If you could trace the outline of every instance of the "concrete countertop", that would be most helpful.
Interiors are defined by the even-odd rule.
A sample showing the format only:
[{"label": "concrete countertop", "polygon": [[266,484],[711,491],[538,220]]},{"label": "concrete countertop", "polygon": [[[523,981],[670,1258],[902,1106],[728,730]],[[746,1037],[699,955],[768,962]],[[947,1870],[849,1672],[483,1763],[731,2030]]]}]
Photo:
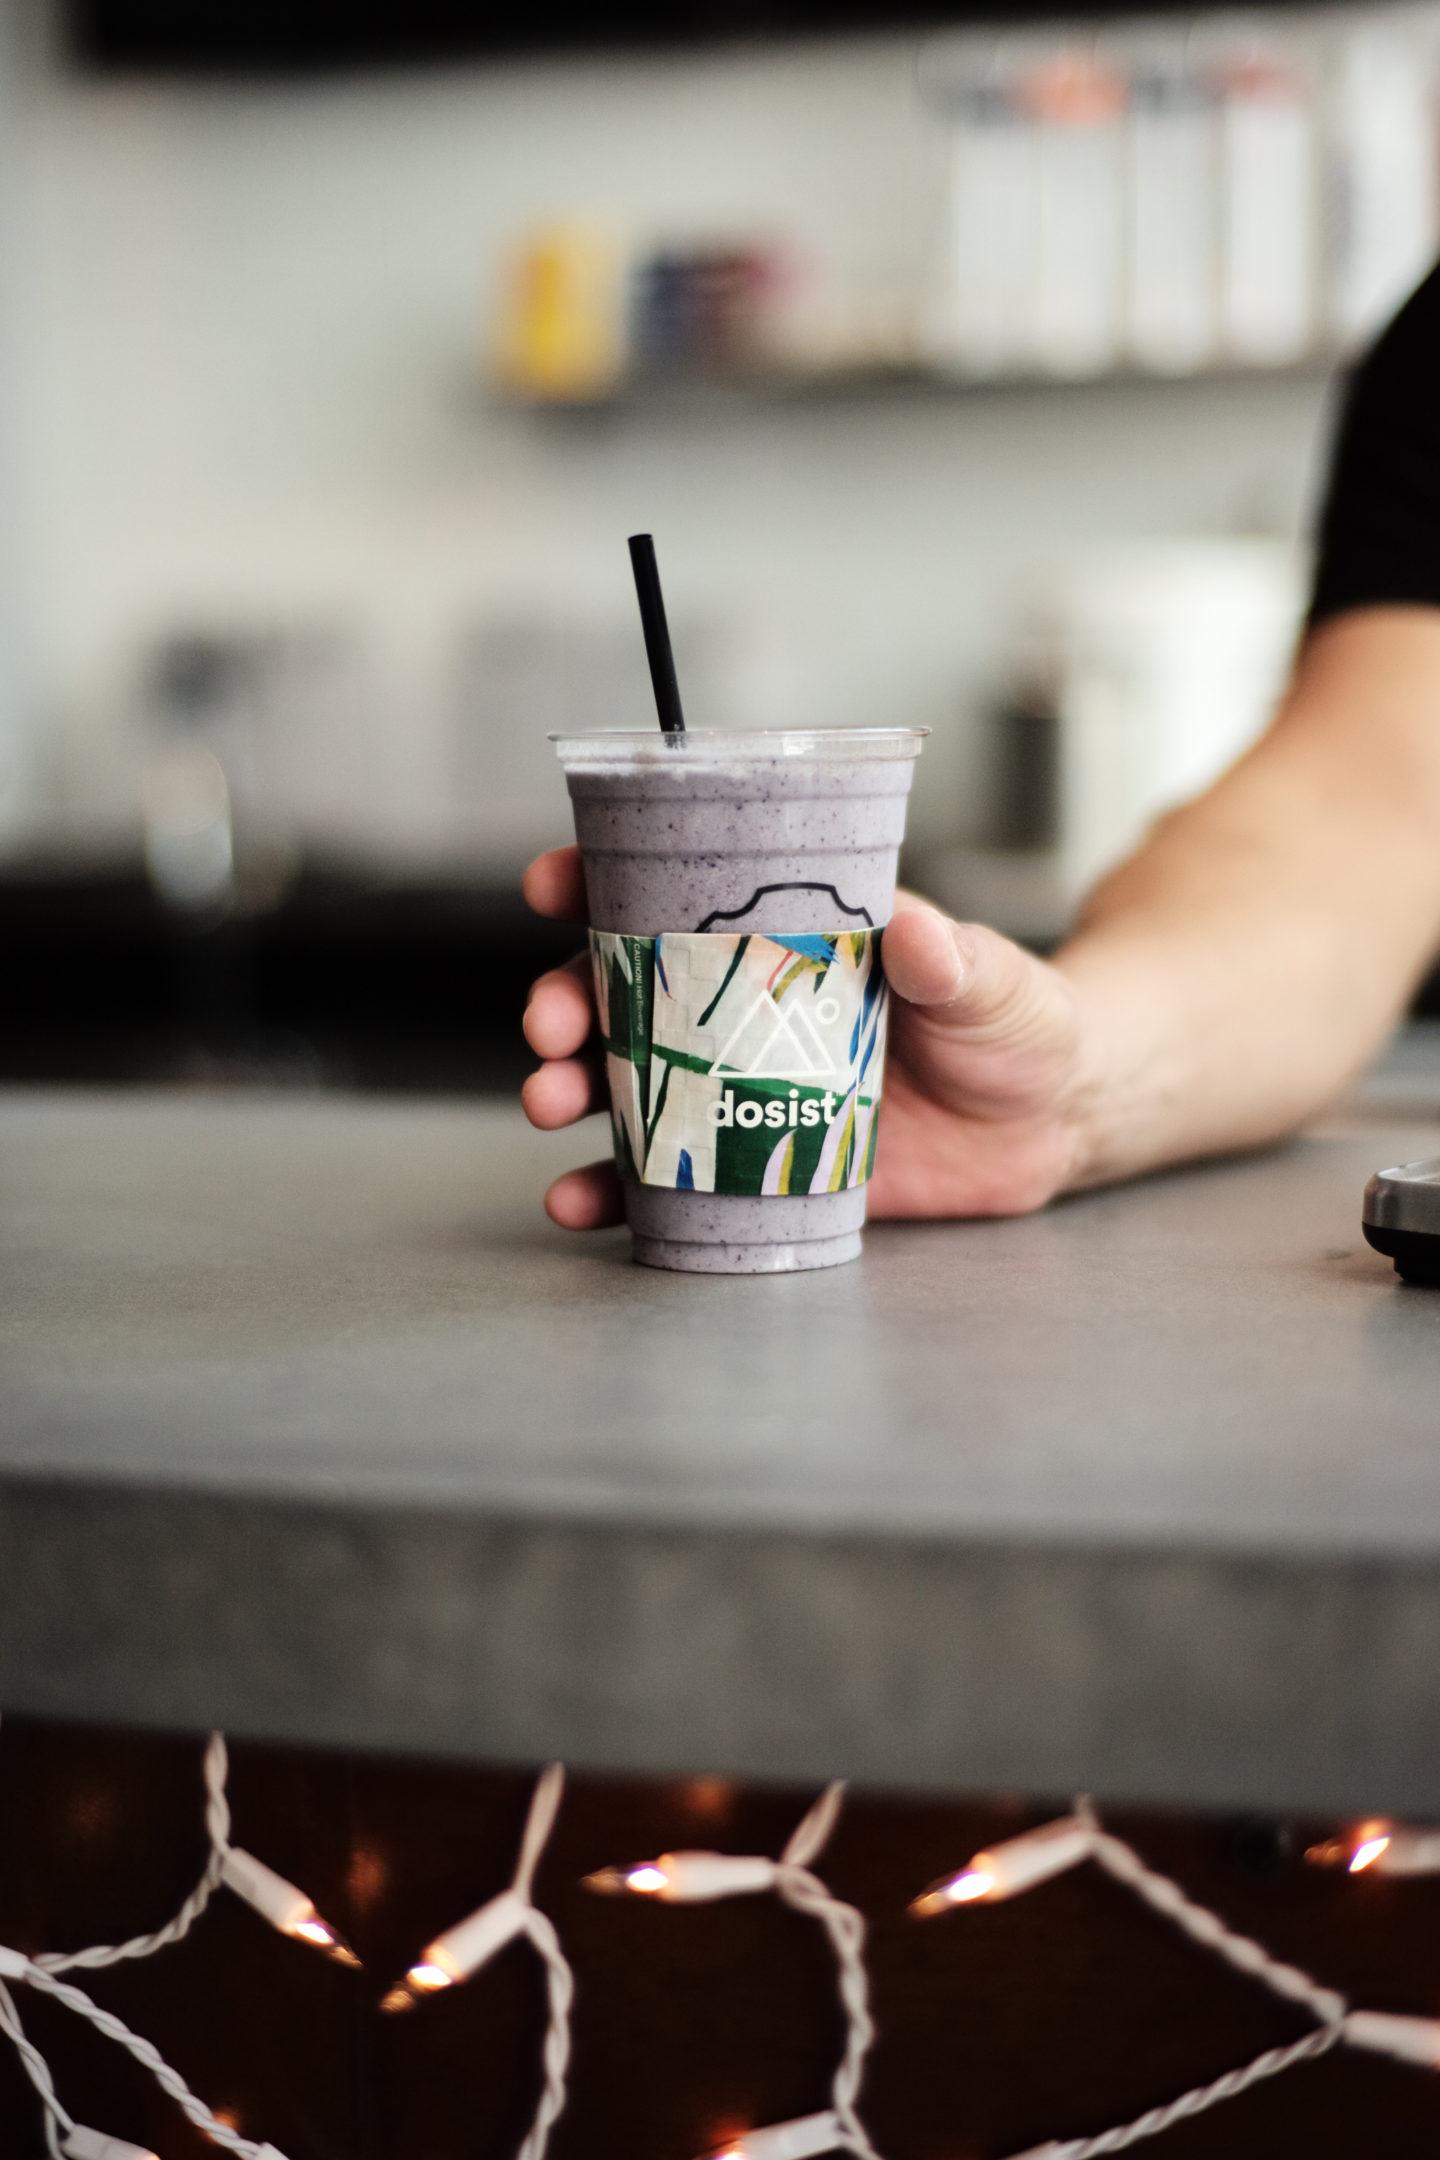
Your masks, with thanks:
[{"label": "concrete countertop", "polygon": [[858,1266],[776,1281],[661,1276],[631,1266],[622,1234],[568,1239],[539,1213],[544,1178],[604,1138],[542,1139],[508,1108],[258,1096],[0,1095],[0,1707],[84,1719],[230,1727],[253,1735],[641,1770],[709,1769],[801,1779],[843,1771],[870,1783],[1342,1809],[1440,1810],[1440,1293],[1403,1289],[1358,1234],[1362,1184],[1378,1164],[1440,1150],[1440,1059],[1431,1042],[1394,1066],[1379,1108],[1263,1158],[1155,1179],[1008,1224],[877,1227]]}]

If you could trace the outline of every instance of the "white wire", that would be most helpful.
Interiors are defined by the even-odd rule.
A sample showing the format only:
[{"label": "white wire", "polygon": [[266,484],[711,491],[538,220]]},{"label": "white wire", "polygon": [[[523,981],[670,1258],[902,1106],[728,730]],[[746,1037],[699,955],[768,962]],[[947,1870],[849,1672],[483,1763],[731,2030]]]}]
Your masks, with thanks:
[{"label": "white wire", "polygon": [[540,1858],[552,1832],[563,1794],[564,1784],[564,1766],[553,1762],[543,1770],[536,1783],[521,1840],[512,1887],[525,1902],[530,1902],[535,1872]]},{"label": "white wire", "polygon": [[1273,1958],[1259,1943],[1230,1929],[1215,1913],[1193,1902],[1175,1882],[1149,1868],[1132,1848],[1103,1829],[1088,1801],[1079,1801],[1075,1811],[1091,1821],[1095,1834],[1091,1855],[1102,1868],[1193,1941],[1252,1978],[1280,1998],[1308,2009],[1322,2025],[1340,2022],[1350,2005],[1338,1991],[1322,1986],[1297,1967]]},{"label": "white wire", "polygon": [[856,2109],[866,2056],[875,2036],[864,1957],[865,1923],[856,1908],[835,1897],[811,1870],[782,1862],[776,1876],[775,1891],[787,1905],[820,1923],[827,1935],[836,1961],[838,1990],[846,2022],[846,2046],[832,2084],[832,2108],[844,2132],[848,2148],[865,2160],[880,2160]]},{"label": "white wire", "polygon": [[552,1922],[533,1903],[534,1875],[554,1827],[563,1795],[565,1778],[563,1765],[553,1762],[542,1771],[535,1783],[521,1838],[509,1895],[523,1907],[523,1913],[503,1940],[511,1940],[515,1931],[522,1932],[545,1967],[547,2018],[542,2051],[542,2084],[535,2111],[516,2160],[543,2160],[551,2132],[567,2103],[567,2075],[571,2052],[571,2015],[575,1991],[574,1976]]},{"label": "white wire", "polygon": [[76,1951],[42,1953],[33,1962],[50,1974],[109,1967],[126,1960],[144,1958],[183,1939],[205,1911],[221,1881],[221,1874],[230,1839],[231,1817],[227,1794],[228,1756],[223,1733],[211,1733],[201,1765],[206,1794],[205,1821],[210,1850],[201,1877],[173,1917],[162,1928],[115,1945],[97,1945]]},{"label": "white wire", "polygon": [[43,2104],[43,2123],[47,2149],[53,2160],[63,2160],[57,2124],[67,2133],[75,2129],[75,2121],[57,2097],[48,2064],[26,2034],[13,1998],[4,1983],[0,1981],[0,2026],[10,2037]]},{"label": "white wire", "polygon": [[835,1960],[839,1998],[846,2023],[846,2046],[832,2083],[832,2110],[842,2130],[844,2146],[863,2160],[880,2160],[857,2110],[866,2056],[875,2036],[864,1956],[865,1922],[857,1909],[835,1896],[809,1866],[827,1842],[837,1822],[847,1789],[844,1781],[832,1782],[807,1812],[783,1848],[773,1881],[776,1894],[791,1908],[816,1921],[825,1931]]},{"label": "white wire", "polygon": [[1297,1967],[1274,1958],[1261,1944],[1229,1928],[1214,1912],[1197,1904],[1171,1879],[1148,1867],[1132,1847],[1105,1830],[1089,1798],[1080,1796],[1073,1810],[1088,1825],[1093,1839],[1087,1856],[1197,1945],[1261,1984],[1282,2000],[1308,2009],[1319,2021],[1318,2028],[1294,2043],[1265,2051],[1247,2065],[1194,2088],[1124,2124],[1085,2138],[1047,2142],[1014,2156],[1012,2160],[1092,2160],[1122,2150],[1239,2095],[1257,2083],[1328,2052],[1343,2036],[1348,2004],[1340,1993],[1319,1984]]},{"label": "white wire", "polygon": [[536,1869],[554,1827],[564,1790],[564,1766],[554,1762],[542,1772],[535,1786],[520,1846],[511,1890],[527,1904],[524,1933],[545,1966],[547,2021],[542,2051],[542,2086],[535,2113],[516,2160],[543,2160],[551,2131],[564,2110],[567,2098],[567,2075],[571,2049],[571,2015],[575,1991],[574,1976],[552,1922],[533,1904],[532,1891]]},{"label": "white wire", "polygon": [[[1074,1807],[1093,1833],[1088,1857],[1199,1947],[1317,2019],[1317,2029],[1121,2125],[1088,2137],[1045,2142],[1012,2160],[1098,2160],[1160,2133],[1334,2047],[1344,2035],[1348,2004],[1342,1995],[1228,1926],[1106,1829],[1083,1796]],[[140,2062],[198,2130],[242,2160],[268,2160],[274,2152],[221,2122],[150,2043],[58,1974],[77,1968],[95,1969],[150,1955],[188,1935],[219,1885],[230,1844],[231,1816],[227,1795],[228,1759],[224,1736],[213,1732],[204,1754],[205,1820],[210,1849],[201,1878],[170,1921],[150,1934],[68,1953],[47,1953],[26,1962],[25,1981],[79,2015]],[[857,2111],[865,2060],[875,2037],[864,1955],[865,1923],[857,1909],[834,1896],[811,1867],[837,1822],[847,1788],[838,1781],[829,1785],[795,1829],[776,1866],[774,1888],[783,1902],[823,1927],[834,1957],[847,2042],[832,2084],[832,2108],[846,2148],[864,2160],[880,2160]],[[535,1782],[511,1887],[527,1908],[523,1931],[545,1968],[547,2007],[540,2101],[515,2160],[544,2160],[550,2134],[566,2105],[575,1981],[552,1921],[533,1904],[533,1879],[555,1823],[564,1788],[564,1767],[552,1763]],[[14,2045],[42,2103],[46,2144],[52,2160],[63,2160],[61,2137],[76,2125],[57,2096],[46,2059],[28,2038],[9,1989],[0,1981],[0,2029]]]},{"label": "white wire", "polygon": [[83,1990],[30,1962],[25,1977],[29,1985],[61,2002],[140,2062],[189,2120],[215,2143],[238,2155],[240,2160],[264,2160],[266,2147],[245,2137],[215,2116],[150,2041],[132,2031],[119,2017],[96,2004]]},{"label": "white wire", "polygon": [[517,2160],[542,2160],[552,2128],[564,2110],[567,2097],[567,2074],[571,2048],[571,2013],[574,1997],[574,1974],[563,1953],[556,1930],[546,1915],[532,1907],[526,1922],[526,1935],[545,1964],[548,2013],[542,2056],[543,2087],[532,2124],[518,2152]]},{"label": "white wire", "polygon": [[779,1859],[782,1866],[808,1867],[827,1843],[837,1821],[847,1790],[845,1781],[836,1780],[827,1787],[803,1818],[787,1842]]},{"label": "white wire", "polygon": [[1181,2120],[1191,2118],[1302,2062],[1312,2060],[1333,2048],[1343,2035],[1343,2026],[1329,2022],[1292,2044],[1266,2051],[1243,2068],[1223,2074],[1209,2085],[1193,2088],[1172,2102],[1153,2109],[1128,2123],[1087,2138],[1048,2142],[1012,2156],[1012,2160],[1094,2160],[1161,2133]]}]

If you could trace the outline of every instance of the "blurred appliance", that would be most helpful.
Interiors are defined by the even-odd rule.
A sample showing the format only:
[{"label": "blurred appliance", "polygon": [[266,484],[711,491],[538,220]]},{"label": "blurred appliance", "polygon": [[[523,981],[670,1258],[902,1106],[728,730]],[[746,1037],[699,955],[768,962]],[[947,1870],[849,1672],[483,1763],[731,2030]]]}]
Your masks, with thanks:
[{"label": "blurred appliance", "polygon": [[1304,598],[1303,562],[1294,547],[1264,540],[1154,542],[1099,551],[1038,573],[1020,598],[1006,695],[996,717],[998,847],[961,849],[926,867],[930,885],[945,903],[1040,943],[1058,938],[1093,880],[1132,849],[1155,817],[1206,787],[1262,733],[1286,680]]},{"label": "blurred appliance", "polygon": [[1373,1249],[1392,1260],[1397,1275],[1405,1282],[1440,1288],[1440,1158],[1431,1158],[1382,1169],[1371,1178],[1365,1190],[1362,1218],[1363,1235]]},{"label": "blurred appliance", "polygon": [[1262,732],[1285,682],[1304,598],[1300,557],[1289,544],[1259,540],[1157,542],[1108,550],[1061,566],[1037,580],[1022,604],[1018,675],[1032,710],[1053,713],[1057,723],[1052,842],[1066,887],[1076,893],[1136,843],[1154,817],[1208,785]]},{"label": "blurred appliance", "polygon": [[643,684],[628,620],[576,619],[540,609],[480,614],[462,627],[455,646],[446,767],[449,849],[453,861],[494,878],[516,878],[531,854],[554,844],[564,799],[548,734],[576,729],[624,726],[645,710]]},{"label": "blurred appliance", "polygon": [[[177,802],[222,801],[234,888],[225,904],[266,905],[295,869],[298,854],[368,853],[403,812],[393,771],[387,770],[379,672],[363,638],[341,622],[225,619],[176,623],[143,654],[137,689],[137,729],[142,745],[141,809],[151,873],[158,873],[160,847],[169,866],[156,881],[177,900],[191,872],[181,866],[166,823]],[[207,758],[213,770],[202,786],[199,776]]]},{"label": "blurred appliance", "polygon": [[258,793],[255,777],[258,652],[249,640],[190,632],[167,636],[155,649],[145,674],[144,698],[149,714],[148,739],[139,785],[142,842],[147,874],[157,895],[172,909],[202,916],[230,913],[240,899],[240,882],[236,851],[236,796],[253,801]]}]

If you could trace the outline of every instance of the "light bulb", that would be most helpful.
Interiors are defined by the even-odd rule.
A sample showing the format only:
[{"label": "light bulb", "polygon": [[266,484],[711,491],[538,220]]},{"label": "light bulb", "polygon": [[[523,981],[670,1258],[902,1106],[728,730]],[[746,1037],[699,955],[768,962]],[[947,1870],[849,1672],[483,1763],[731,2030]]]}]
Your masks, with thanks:
[{"label": "light bulb", "polygon": [[1310,1864],[1343,1869],[1351,1873],[1372,1872],[1378,1875],[1412,1875],[1440,1873],[1440,1830],[1433,1828],[1409,1828],[1377,1818],[1360,1823],[1355,1829],[1307,1849],[1305,1857]]},{"label": "light bulb", "polygon": [[344,1938],[316,1912],[313,1904],[308,1915],[292,1924],[285,1932],[294,1938],[316,1948],[336,1962],[354,1969],[361,1969],[361,1960]]},{"label": "light bulb", "polygon": [[707,2156],[705,2160],[806,2160],[841,2149],[846,2143],[845,2135],[836,2113],[828,2110],[813,2116],[751,2130]]},{"label": "light bulb", "polygon": [[1069,1815],[974,1855],[965,1868],[937,1881],[913,1901],[909,1909],[914,1917],[930,1917],[980,1899],[1004,1899],[1049,1879],[1084,1860],[1092,1850],[1095,1832],[1089,1820]]},{"label": "light bulb", "polygon": [[618,1895],[629,1893],[644,1895],[661,1895],[669,1886],[669,1878],[663,1866],[653,1863],[644,1863],[630,1868],[608,1867],[594,1872],[583,1878],[584,1887],[601,1894]]},{"label": "light bulb", "polygon": [[669,1888],[669,1880],[664,1869],[656,1865],[643,1864],[629,1871],[625,1881],[626,1890],[642,1894],[657,1894]]},{"label": "light bulb", "polygon": [[777,1877],[777,1862],[760,1856],[729,1855],[702,1851],[667,1853],[657,1859],[623,1868],[605,1868],[584,1878],[585,1887],[605,1895],[631,1894],[652,1897],[664,1902],[705,1902],[772,1889]]},{"label": "light bulb", "polygon": [[396,2013],[411,2009],[427,1997],[454,1985],[454,1977],[426,1958],[414,1965],[381,1999],[379,2007],[385,2013]]},{"label": "light bulb", "polygon": [[983,1866],[973,1863],[960,1873],[940,1881],[914,1900],[909,1909],[916,1917],[929,1917],[963,1903],[974,1901],[991,1895],[995,1887],[995,1876]]},{"label": "light bulb", "polygon": [[69,2160],[158,2160],[151,2150],[76,2123],[61,2139],[61,2149]]},{"label": "light bulb", "polygon": [[428,1997],[466,1979],[508,1942],[527,1928],[529,1905],[513,1888],[501,1894],[429,1943],[401,1980],[381,1999],[381,2010],[392,2013],[409,2010]]},{"label": "light bulb", "polygon": [[320,1916],[308,1895],[246,1851],[231,1847],[225,1855],[221,1871],[222,1881],[281,1933],[316,1949],[335,1962],[357,1970],[362,1963],[344,1937]]},{"label": "light bulb", "polygon": [[1382,1819],[1364,1821],[1352,1831],[1307,1848],[1304,1858],[1312,1865],[1344,1869],[1353,1873],[1361,1872],[1375,1864],[1382,1856],[1391,1842],[1391,1826]]},{"label": "light bulb", "polygon": [[1353,2010],[1345,2016],[1343,2029],[1345,2041],[1368,2050],[1433,2069],[1440,2068],[1440,2021],[1408,2014]]}]

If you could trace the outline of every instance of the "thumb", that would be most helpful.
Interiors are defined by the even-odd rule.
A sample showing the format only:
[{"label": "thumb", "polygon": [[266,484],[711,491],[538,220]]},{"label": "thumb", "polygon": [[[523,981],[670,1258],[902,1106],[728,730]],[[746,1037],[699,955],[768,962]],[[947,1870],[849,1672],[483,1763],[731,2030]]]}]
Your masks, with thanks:
[{"label": "thumb", "polygon": [[902,896],[883,938],[884,971],[895,994],[920,1010],[931,1027],[981,1043],[1028,1036],[1055,1011],[1054,972],[1015,943],[983,925],[955,922],[930,905]]}]

